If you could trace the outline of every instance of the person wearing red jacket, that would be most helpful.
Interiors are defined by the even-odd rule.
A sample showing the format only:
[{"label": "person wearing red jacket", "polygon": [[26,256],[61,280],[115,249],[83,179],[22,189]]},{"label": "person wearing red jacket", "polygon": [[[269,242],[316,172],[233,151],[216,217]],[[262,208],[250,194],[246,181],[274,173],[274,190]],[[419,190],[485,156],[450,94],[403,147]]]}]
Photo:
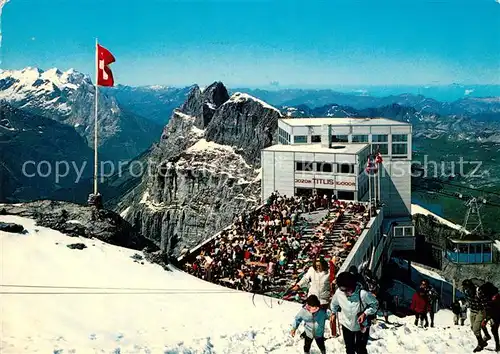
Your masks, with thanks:
[{"label": "person wearing red jacket", "polygon": [[426,328],[429,326],[427,314],[430,310],[430,302],[426,293],[424,289],[418,289],[418,291],[412,296],[411,310],[415,312],[415,316],[416,316],[414,324],[417,326],[420,319],[420,325]]}]

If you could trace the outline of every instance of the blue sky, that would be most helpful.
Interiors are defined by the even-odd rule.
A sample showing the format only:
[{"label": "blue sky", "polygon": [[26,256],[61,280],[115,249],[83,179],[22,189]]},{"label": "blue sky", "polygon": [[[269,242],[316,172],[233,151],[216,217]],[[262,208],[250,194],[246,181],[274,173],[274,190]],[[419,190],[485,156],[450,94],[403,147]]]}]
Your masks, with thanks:
[{"label": "blue sky", "polygon": [[378,85],[442,85],[452,83],[477,84],[500,84],[500,4],[493,0],[326,0],[322,1],[242,0],[143,0],[135,2],[128,0],[11,0],[4,8],[2,18],[2,68],[13,69],[35,66],[45,69],[57,67],[63,70],[73,68],[94,76],[94,49],[95,37],[116,56],[117,62],[112,65],[117,83],[135,85],[165,84],[170,85],[207,84],[219,79],[229,86],[262,86],[276,80],[281,86]]}]

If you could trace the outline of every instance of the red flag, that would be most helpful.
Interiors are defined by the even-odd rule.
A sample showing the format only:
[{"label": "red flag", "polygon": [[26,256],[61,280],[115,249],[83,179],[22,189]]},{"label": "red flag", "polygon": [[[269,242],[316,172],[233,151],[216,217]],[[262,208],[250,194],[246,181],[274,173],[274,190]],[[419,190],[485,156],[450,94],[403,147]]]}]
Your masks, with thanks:
[{"label": "red flag", "polygon": [[376,156],[376,160],[375,160],[377,164],[379,164],[383,162],[383,160],[382,156],[380,152],[378,152]]},{"label": "red flag", "polygon": [[97,44],[97,86],[114,86],[114,81],[112,72],[108,65],[116,61],[111,52],[105,48]]}]

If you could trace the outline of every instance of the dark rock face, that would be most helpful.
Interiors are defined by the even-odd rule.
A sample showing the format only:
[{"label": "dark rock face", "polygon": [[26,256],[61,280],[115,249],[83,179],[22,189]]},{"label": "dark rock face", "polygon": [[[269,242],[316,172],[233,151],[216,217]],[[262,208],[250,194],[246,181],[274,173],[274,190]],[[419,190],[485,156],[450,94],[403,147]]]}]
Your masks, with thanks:
[{"label": "dark rock face", "polygon": [[94,237],[102,241],[115,245],[134,249],[141,250],[147,247],[155,249],[153,245],[134,230],[130,224],[124,220],[117,214],[109,210],[97,210],[93,208],[65,202],[47,201],[39,201],[30,203],[20,204],[4,205],[3,208],[8,215],[16,215],[36,219],[37,225],[57,230],[70,236],[81,236],[90,238]]},{"label": "dark rock face", "polygon": [[195,117],[195,126],[203,130],[210,122],[216,110],[225,102],[230,98],[227,90],[221,82],[216,82],[209,86],[202,92],[198,86],[195,86],[190,93],[185,103],[181,106],[180,111],[191,116]]},{"label": "dark rock face", "polygon": [[85,244],[81,243],[74,243],[76,244],[71,244],[67,245],[68,248],[73,249],[83,250],[84,248],[88,248],[87,247]]},{"label": "dark rock face", "polygon": [[279,112],[273,108],[267,106],[250,96],[240,93],[236,93],[218,110],[207,128],[206,135],[207,140],[216,142],[223,144],[237,147],[248,162],[256,165],[260,165],[260,156],[262,148],[272,145],[273,138],[273,134],[277,129],[277,120],[281,116]]},{"label": "dark rock face", "polygon": [[[71,127],[54,120],[31,114],[0,101],[0,202],[11,202],[38,199],[60,199],[67,200],[74,197],[73,191],[82,186],[82,181],[92,176],[93,158],[93,152],[87,145],[85,140]],[[70,192],[59,195],[58,191],[67,187]],[[60,168],[56,172],[56,167]]]},{"label": "dark rock face", "polygon": [[18,224],[12,223],[8,223],[0,222],[0,231],[12,233],[17,233],[21,234],[25,233],[25,230],[23,226]]},{"label": "dark rock face", "polygon": [[281,114],[275,109],[247,95],[236,94],[229,98],[225,87],[220,83],[214,83],[203,92],[197,87],[193,88],[186,102],[173,115],[163,132],[160,142],[153,147],[148,158],[150,173],[143,177],[141,183],[121,199],[116,208],[122,216],[156,244],[168,256],[177,256],[184,247],[193,247],[231,223],[235,214],[258,205],[260,197],[260,180],[259,173],[260,149],[271,145],[273,133],[277,128],[277,121]]}]

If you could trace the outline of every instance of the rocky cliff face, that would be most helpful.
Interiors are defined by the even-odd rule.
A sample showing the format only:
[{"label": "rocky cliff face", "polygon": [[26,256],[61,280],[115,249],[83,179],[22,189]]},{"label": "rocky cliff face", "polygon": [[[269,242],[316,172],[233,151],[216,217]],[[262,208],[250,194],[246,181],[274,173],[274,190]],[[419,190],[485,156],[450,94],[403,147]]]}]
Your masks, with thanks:
[{"label": "rocky cliff face", "polygon": [[91,238],[96,238],[105,242],[119,246],[140,250],[147,248],[147,251],[154,251],[156,247],[149,241],[136,232],[131,225],[114,212],[109,210],[96,210],[91,207],[87,207],[71,203],[47,200],[21,204],[0,204],[0,214],[5,215],[16,215],[35,219],[38,225],[54,229],[73,237],[81,236]]},{"label": "rocky cliff face", "polygon": [[185,103],[175,111],[162,134],[160,142],[153,147],[148,157],[148,173],[143,175],[141,183],[122,198],[117,207],[123,217],[170,255],[175,257],[185,247],[193,247],[231,223],[234,215],[259,204],[260,186],[260,150],[271,144],[273,134],[277,127],[277,121],[281,114],[276,109],[250,96],[236,93],[230,98],[223,83],[214,83],[203,91],[194,86]]},{"label": "rocky cliff face", "polygon": [[[11,202],[38,199],[52,199],[71,200],[74,196],[71,190],[80,187],[83,180],[92,176],[93,151],[88,147],[85,140],[79,135],[70,126],[17,109],[6,103],[0,101],[0,202]],[[67,193],[59,193],[62,189],[67,189]]]}]

